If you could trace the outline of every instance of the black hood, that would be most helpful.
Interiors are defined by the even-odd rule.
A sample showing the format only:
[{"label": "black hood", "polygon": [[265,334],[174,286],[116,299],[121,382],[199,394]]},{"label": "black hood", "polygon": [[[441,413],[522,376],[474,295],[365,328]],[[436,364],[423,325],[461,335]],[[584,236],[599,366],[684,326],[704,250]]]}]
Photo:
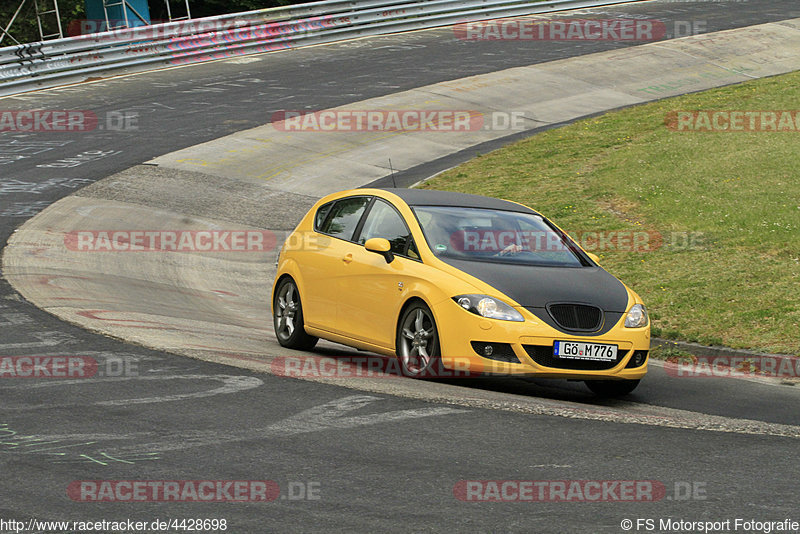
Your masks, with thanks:
[{"label": "black hood", "polygon": [[517,265],[518,264],[458,260],[439,256],[441,260],[487,283],[503,293],[533,313],[548,324],[562,331],[567,331],[557,325],[546,309],[548,305],[559,303],[584,304],[598,307],[604,312],[605,318],[602,328],[598,331],[590,333],[568,332],[572,334],[587,335],[597,335],[608,331],[625,314],[628,301],[628,294],[624,285],[612,275],[600,267],[589,266],[573,267]]}]

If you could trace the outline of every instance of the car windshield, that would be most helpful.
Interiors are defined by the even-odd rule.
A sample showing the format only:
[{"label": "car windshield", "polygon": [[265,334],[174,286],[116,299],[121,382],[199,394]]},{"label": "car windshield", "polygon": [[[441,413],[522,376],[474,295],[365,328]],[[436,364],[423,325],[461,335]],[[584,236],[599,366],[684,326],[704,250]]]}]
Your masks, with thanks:
[{"label": "car windshield", "polygon": [[415,206],[413,210],[420,224],[430,249],[439,257],[473,261],[537,265],[579,266],[584,265],[577,253],[558,230],[547,223],[541,215],[489,209],[436,206]]}]

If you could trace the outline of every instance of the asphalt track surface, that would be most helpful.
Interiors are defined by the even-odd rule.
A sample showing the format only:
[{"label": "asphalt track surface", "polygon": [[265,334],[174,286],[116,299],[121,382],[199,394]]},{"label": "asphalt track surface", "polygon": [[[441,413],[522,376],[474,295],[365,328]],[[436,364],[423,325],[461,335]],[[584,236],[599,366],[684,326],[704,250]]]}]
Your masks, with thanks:
[{"label": "asphalt track surface", "polygon": [[[90,356],[99,362],[100,377],[77,381],[2,379],[0,430],[2,471],[0,519],[122,519],[227,518],[231,532],[293,531],[422,531],[619,532],[624,518],[726,519],[797,520],[795,461],[798,393],[796,389],[735,380],[676,380],[655,366],[640,390],[627,401],[597,401],[578,384],[489,379],[442,385],[485,390],[497,396],[520,395],[584,404],[589,409],[636,409],[636,405],[656,406],[768,423],[752,432],[717,432],[499,411],[365,393],[337,386],[280,378],[144,349],[90,333],[57,320],[20,299],[4,280],[0,280],[0,355]],[[220,62],[146,74],[1,100],[3,109],[92,109],[107,128],[79,135],[58,133],[4,134],[0,138],[0,232],[3,244],[18,225],[47,205],[83,186],[159,155],[264,123],[278,109],[326,108],[431,83],[623,46],[619,43],[464,43],[443,29],[273,54],[256,68],[243,61]],[[270,503],[84,503],[71,501],[65,490],[73,480],[274,480],[283,496]],[[460,480],[657,480],[668,490],[658,502],[512,503],[460,502],[452,491]],[[651,3],[600,9],[606,16],[643,16],[671,21],[703,21],[708,32],[800,16],[795,1],[737,3]],[[137,131],[109,130],[124,112],[138,113]],[[316,499],[298,498],[301,487],[314,488]],[[698,488],[694,499],[684,499],[686,486]],[[85,163],[67,167],[79,153]]]}]

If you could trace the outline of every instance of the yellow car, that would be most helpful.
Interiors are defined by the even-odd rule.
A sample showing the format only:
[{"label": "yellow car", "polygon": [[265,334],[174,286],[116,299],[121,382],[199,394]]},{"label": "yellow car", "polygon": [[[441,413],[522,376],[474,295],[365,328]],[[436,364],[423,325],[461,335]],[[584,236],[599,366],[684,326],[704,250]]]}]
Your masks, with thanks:
[{"label": "yellow car", "polygon": [[647,311],[639,296],[597,264],[597,257],[586,252],[553,223],[531,208],[509,201],[460,193],[413,189],[355,189],[328,195],[316,203],[286,240],[279,255],[272,295],[272,310],[277,339],[284,348],[310,350],[320,338],[399,359],[403,373],[412,377],[457,376],[462,373],[525,375],[585,381],[591,390],[606,397],[630,393],[646,373],[651,331]]}]

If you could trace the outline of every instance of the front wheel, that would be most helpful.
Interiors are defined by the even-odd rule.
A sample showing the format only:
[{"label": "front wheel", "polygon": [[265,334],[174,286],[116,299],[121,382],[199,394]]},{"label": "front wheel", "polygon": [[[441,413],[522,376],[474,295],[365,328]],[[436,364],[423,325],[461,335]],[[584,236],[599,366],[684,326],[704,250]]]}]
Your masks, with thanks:
[{"label": "front wheel", "polygon": [[441,359],[438,332],[432,313],[428,307],[421,302],[415,302],[406,308],[400,318],[398,325],[396,343],[397,356],[400,360],[404,375],[415,378],[434,377],[438,375],[438,371],[441,367]]},{"label": "front wheel", "polygon": [[599,396],[604,397],[618,397],[626,395],[632,392],[638,385],[641,380],[586,380],[585,383],[590,390]]},{"label": "front wheel", "polygon": [[291,349],[302,350],[309,350],[316,345],[318,338],[310,335],[305,332],[303,324],[303,311],[298,289],[294,281],[290,278],[285,278],[280,283],[275,293],[273,305],[273,319],[275,332],[280,345]]}]

